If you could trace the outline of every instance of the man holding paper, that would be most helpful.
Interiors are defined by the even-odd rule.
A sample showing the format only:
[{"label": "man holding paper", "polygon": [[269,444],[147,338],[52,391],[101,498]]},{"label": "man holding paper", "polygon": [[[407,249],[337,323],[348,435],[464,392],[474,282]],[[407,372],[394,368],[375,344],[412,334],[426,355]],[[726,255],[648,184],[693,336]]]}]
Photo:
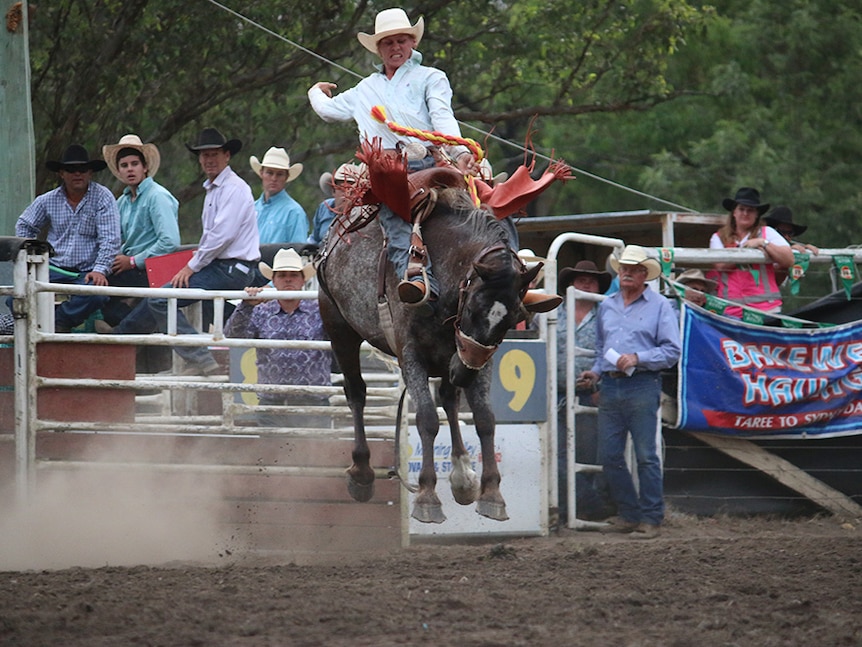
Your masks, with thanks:
[{"label": "man holding paper", "polygon": [[[632,534],[635,538],[649,539],[659,536],[664,513],[662,471],[657,446],[661,384],[660,371],[671,367],[679,360],[681,349],[678,317],[669,300],[656,291],[648,289],[647,282],[658,278],[661,272],[660,262],[647,256],[644,248],[629,244],[618,259],[611,255],[610,264],[619,275],[620,291],[604,300],[599,307],[596,341],[596,359],[591,370],[582,372],[578,379],[602,384],[599,399],[599,456],[612,496],[617,504],[620,517],[601,531]],[[636,454],[639,488],[636,489],[625,460],[626,439],[630,433]]]}]

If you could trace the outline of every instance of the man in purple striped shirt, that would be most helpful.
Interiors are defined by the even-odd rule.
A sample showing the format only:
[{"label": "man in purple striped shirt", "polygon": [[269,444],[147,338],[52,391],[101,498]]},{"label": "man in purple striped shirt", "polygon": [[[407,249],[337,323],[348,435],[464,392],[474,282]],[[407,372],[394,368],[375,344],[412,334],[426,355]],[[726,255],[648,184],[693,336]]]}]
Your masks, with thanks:
[{"label": "man in purple striped shirt", "polygon": [[[326,340],[317,300],[279,299],[259,302],[246,299],[237,307],[225,326],[225,336],[263,339],[300,340]],[[331,355],[329,351],[279,348],[257,348],[258,383],[327,386],[331,385]],[[301,258],[294,249],[280,249],[275,256],[272,268],[262,261],[259,265],[260,271],[280,291],[299,291],[315,272],[312,265],[303,263]],[[263,394],[259,395],[261,405],[284,405],[327,406],[328,396],[317,394]],[[320,416],[294,415],[287,416],[262,413],[257,416],[260,424],[269,426],[328,426],[328,420]],[[259,294],[263,288],[250,286],[245,290],[252,296]]]}]

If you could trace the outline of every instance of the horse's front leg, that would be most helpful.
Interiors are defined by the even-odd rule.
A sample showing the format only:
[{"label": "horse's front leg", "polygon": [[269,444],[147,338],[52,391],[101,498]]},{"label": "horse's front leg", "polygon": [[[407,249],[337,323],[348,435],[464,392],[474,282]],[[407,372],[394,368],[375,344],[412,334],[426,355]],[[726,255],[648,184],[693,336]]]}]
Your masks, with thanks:
[{"label": "horse's front leg", "polygon": [[362,340],[350,330],[346,328],[333,337],[332,347],[338,359],[343,376],[345,395],[352,414],[354,429],[354,445],[352,451],[352,465],[347,469],[348,481],[348,492],[353,499],[360,502],[367,502],[373,497],[375,474],[370,464],[370,449],[367,442],[364,424],[364,412],[367,390],[361,371],[359,350]]},{"label": "horse's front leg", "polygon": [[419,488],[416,494],[411,516],[421,522],[428,523],[442,523],[446,520],[441,503],[436,493],[437,478],[435,469],[434,444],[439,428],[439,419],[429,386],[427,373],[415,363],[405,362],[403,369],[406,384],[416,411],[416,421],[422,448],[422,458],[419,479]]},{"label": "horse's front leg", "polygon": [[479,477],[472,468],[471,460],[463,441],[458,418],[460,395],[460,391],[444,378],[440,386],[440,394],[450,429],[452,447],[450,457],[452,468],[449,478],[451,490],[455,501],[462,505],[468,505],[474,502],[479,493]]},{"label": "horse's front leg", "polygon": [[465,391],[468,403],[473,414],[474,422],[480,442],[482,458],[481,490],[476,508],[477,514],[503,522],[509,518],[506,511],[506,505],[499,488],[501,477],[496,460],[495,447],[495,419],[490,402],[490,383],[491,369],[489,364],[482,370],[477,378]]}]

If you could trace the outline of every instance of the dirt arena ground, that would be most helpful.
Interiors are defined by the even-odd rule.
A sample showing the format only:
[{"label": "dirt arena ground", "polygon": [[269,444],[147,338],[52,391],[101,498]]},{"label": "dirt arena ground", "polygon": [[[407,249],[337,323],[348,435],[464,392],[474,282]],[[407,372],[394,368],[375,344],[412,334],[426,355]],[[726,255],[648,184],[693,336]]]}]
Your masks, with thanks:
[{"label": "dirt arena ground", "polygon": [[385,555],[358,555],[335,563],[300,565],[226,556],[222,564],[84,568],[0,572],[0,644],[36,646],[178,645],[186,646],[343,645],[457,645],[461,646],[560,645],[698,646],[709,645],[862,645],[862,575],[861,526],[825,517],[796,520],[718,518],[702,519],[672,514],[660,539],[646,541],[566,530],[547,537],[518,538],[500,542],[415,546]]}]

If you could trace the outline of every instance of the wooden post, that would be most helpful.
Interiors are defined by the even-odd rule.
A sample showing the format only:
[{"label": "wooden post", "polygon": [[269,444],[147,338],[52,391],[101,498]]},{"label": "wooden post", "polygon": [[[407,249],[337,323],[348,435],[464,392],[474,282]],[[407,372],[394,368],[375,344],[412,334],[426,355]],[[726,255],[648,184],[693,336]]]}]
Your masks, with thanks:
[{"label": "wooden post", "polygon": [[692,436],[739,461],[756,468],[786,486],[803,495],[840,518],[858,519],[862,518],[862,507],[849,497],[812,476],[796,466],[750,441],[739,438],[715,435],[698,432],[687,432]]}]

